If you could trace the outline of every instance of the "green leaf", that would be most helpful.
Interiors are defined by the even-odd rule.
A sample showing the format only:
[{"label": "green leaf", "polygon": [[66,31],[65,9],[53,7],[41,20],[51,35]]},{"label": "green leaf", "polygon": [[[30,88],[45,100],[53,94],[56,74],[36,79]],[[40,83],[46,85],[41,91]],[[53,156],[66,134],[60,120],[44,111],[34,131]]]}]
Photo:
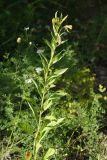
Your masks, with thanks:
[{"label": "green leaf", "polygon": [[56,119],[54,116],[50,115],[49,115],[44,118],[51,121],[53,120],[57,120]]},{"label": "green leaf", "polygon": [[40,56],[43,67],[45,74],[48,69],[48,60],[47,59],[43,54],[39,54],[39,56]]},{"label": "green leaf", "polygon": [[24,97],[25,100],[31,104],[34,105],[36,104],[36,99],[30,97],[30,98],[26,96],[27,97]]},{"label": "green leaf", "polygon": [[49,77],[47,81],[46,88],[50,88],[55,87],[54,82],[56,81],[55,77],[51,76],[52,77]]},{"label": "green leaf", "polygon": [[55,149],[53,148],[49,148],[45,155],[43,160],[48,160],[52,157],[51,156],[55,154]]},{"label": "green leaf", "polygon": [[68,68],[64,68],[66,69],[61,69],[54,72],[52,76],[49,77],[47,81],[47,85],[51,85],[52,84],[56,81],[56,77],[60,76],[68,70]]},{"label": "green leaf", "polygon": [[31,109],[33,116],[36,117],[34,110],[30,103],[27,101],[28,104],[30,109]]},{"label": "green leaf", "polygon": [[61,118],[57,120],[57,125],[63,122],[64,118]]},{"label": "green leaf", "polygon": [[40,96],[41,96],[41,89],[39,85],[36,81],[32,79],[32,81],[34,84]]},{"label": "green leaf", "polygon": [[51,43],[46,39],[44,39],[44,41],[51,50],[52,48]]},{"label": "green leaf", "polygon": [[68,69],[69,68],[64,68],[66,69],[61,69],[54,72],[54,75],[59,76],[65,73]]},{"label": "green leaf", "polygon": [[60,96],[64,96],[68,94],[62,90],[59,90],[55,93]]},{"label": "green leaf", "polygon": [[51,127],[53,127],[57,125],[57,122],[56,121],[52,121],[46,126]]},{"label": "green leaf", "polygon": [[[57,26],[53,25],[53,31],[54,37],[57,37],[58,31],[57,33],[56,27]],[[53,37],[53,39],[55,43],[55,39]]]},{"label": "green leaf", "polygon": [[46,127],[42,130],[41,134],[42,132],[42,136],[40,140],[41,142],[42,140],[52,128],[53,127]]},{"label": "green leaf", "polygon": [[43,132],[41,133],[46,132],[45,134],[51,130],[53,128],[49,127],[45,127],[42,131]]},{"label": "green leaf", "polygon": [[63,122],[64,118],[61,118],[56,121],[52,121],[46,126],[50,127],[53,127],[57,125],[58,125]]},{"label": "green leaf", "polygon": [[64,54],[62,54],[62,50],[60,53],[55,56],[53,60],[53,64],[54,64],[61,60],[64,56]]},{"label": "green leaf", "polygon": [[66,16],[62,19],[60,24],[61,24],[67,19],[68,15]]},{"label": "green leaf", "polygon": [[57,101],[61,96],[56,93],[58,92],[54,93],[50,93],[49,97],[49,101],[50,99],[52,102],[56,102],[54,101],[58,102]]},{"label": "green leaf", "polygon": [[46,100],[43,107],[44,111],[45,111],[51,107],[53,103],[51,102],[53,101]]},{"label": "green leaf", "polygon": [[36,154],[42,146],[39,142],[37,143],[36,144]]},{"label": "green leaf", "polygon": [[55,13],[55,17],[57,20],[58,16],[58,11],[56,11]]}]

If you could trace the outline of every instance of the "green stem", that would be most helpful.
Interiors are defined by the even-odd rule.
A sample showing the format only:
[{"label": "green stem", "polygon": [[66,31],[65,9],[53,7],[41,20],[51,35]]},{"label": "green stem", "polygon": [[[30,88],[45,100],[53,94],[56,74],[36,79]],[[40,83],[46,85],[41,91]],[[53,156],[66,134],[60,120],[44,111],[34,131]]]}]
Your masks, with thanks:
[{"label": "green stem", "polygon": [[50,60],[48,64],[48,68],[46,74],[44,75],[45,79],[45,85],[46,83],[47,79],[51,65],[52,65],[53,58],[54,56],[55,50],[51,50],[51,55]]},{"label": "green stem", "polygon": [[[47,71],[44,75],[44,79],[45,79],[44,83],[43,94],[41,100],[41,105],[39,117],[38,126],[37,130],[35,134],[34,143],[33,150],[34,156],[34,160],[37,160],[38,155],[38,151],[36,147],[37,143],[39,143],[41,139],[40,135],[42,123],[42,118],[43,108],[44,104],[45,96],[47,92],[46,88],[47,82],[48,77],[50,68],[52,65],[52,63],[55,51],[55,48],[51,50],[51,55],[48,65]],[[53,42],[53,45],[57,45],[56,44],[53,40],[52,44]]]},{"label": "green stem", "polygon": [[39,116],[39,120],[37,132],[35,133],[34,146],[34,152],[33,150],[34,154],[34,160],[38,159],[37,158],[37,151],[38,153],[36,146],[39,141],[38,138],[40,137],[38,137],[40,132],[41,124],[41,117],[42,113],[40,112]]},{"label": "green stem", "polygon": [[39,137],[40,132],[41,128],[42,123],[41,125],[42,119],[43,108],[45,96],[46,91],[45,90],[45,84],[44,86],[44,90],[41,101],[41,107],[39,117],[39,119],[37,131],[35,134],[34,143],[34,152],[33,150],[34,156],[34,160],[37,160],[38,152],[38,150],[36,148],[36,144],[40,142],[41,137]]},{"label": "green stem", "polygon": [[38,138],[40,137],[38,137],[40,133],[41,128],[42,116],[41,118],[42,114],[43,107],[44,101],[44,92],[42,97],[41,104],[41,110],[39,115],[39,119],[37,131],[35,134],[34,143],[34,152],[33,150],[34,154],[34,160],[38,159],[37,158],[37,152],[36,145],[39,141]]}]

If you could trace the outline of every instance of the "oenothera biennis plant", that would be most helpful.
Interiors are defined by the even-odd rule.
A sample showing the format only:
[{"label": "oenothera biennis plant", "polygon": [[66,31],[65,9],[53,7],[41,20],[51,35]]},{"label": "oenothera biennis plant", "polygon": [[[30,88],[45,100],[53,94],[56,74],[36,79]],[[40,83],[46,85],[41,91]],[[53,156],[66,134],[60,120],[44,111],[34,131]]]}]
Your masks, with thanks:
[{"label": "oenothera biennis plant", "polygon": [[38,160],[42,159],[43,160],[47,160],[51,158],[55,153],[55,149],[53,148],[49,148],[45,153],[44,148],[43,143],[42,143],[45,139],[50,130],[54,129],[60,125],[64,121],[64,117],[56,118],[52,110],[53,106],[54,108],[57,103],[58,105],[58,99],[61,97],[66,95],[66,93],[62,90],[53,91],[53,88],[55,88],[57,79],[59,77],[67,71],[67,68],[62,69],[58,69],[58,70],[54,68],[54,64],[61,60],[64,55],[62,52],[56,54],[56,48],[65,42],[66,41],[62,41],[62,37],[64,33],[69,31],[73,27],[70,25],[63,25],[64,22],[67,18],[67,16],[63,17],[62,14],[58,17],[58,15],[56,11],[55,16],[52,20],[52,26],[53,28],[51,34],[51,41],[45,40],[45,42],[48,46],[50,49],[50,58],[47,58],[43,53],[39,54],[40,56],[41,61],[42,65],[42,70],[37,71],[39,70],[36,69],[36,78],[32,80],[36,88],[37,93],[39,98],[38,103],[40,104],[36,104],[37,108],[33,107],[30,99],[26,98],[28,104],[35,118],[36,123],[36,127],[34,140],[33,151],[33,158],[34,160]]}]

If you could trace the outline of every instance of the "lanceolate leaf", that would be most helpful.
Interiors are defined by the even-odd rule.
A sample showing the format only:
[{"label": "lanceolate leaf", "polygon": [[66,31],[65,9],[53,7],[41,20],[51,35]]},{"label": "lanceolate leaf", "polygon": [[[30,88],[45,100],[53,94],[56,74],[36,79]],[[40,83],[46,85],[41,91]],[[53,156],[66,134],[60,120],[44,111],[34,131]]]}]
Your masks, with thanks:
[{"label": "lanceolate leaf", "polygon": [[53,115],[49,115],[44,118],[51,121],[53,120],[57,120],[56,119]]},{"label": "lanceolate leaf", "polygon": [[49,148],[45,155],[43,160],[49,160],[51,156],[55,154],[55,149],[51,148]]},{"label": "lanceolate leaf", "polygon": [[56,121],[52,121],[46,126],[51,127],[53,127],[57,125],[57,122]]},{"label": "lanceolate leaf", "polygon": [[[46,136],[46,132],[47,133],[53,128],[49,127],[46,126],[42,131],[42,134],[43,132]],[[43,136],[44,136],[44,135],[43,134]]]},{"label": "lanceolate leaf", "polygon": [[66,16],[62,19],[61,24],[67,19],[68,15]]},{"label": "lanceolate leaf", "polygon": [[60,96],[64,96],[68,94],[62,90],[59,90],[55,93]]},{"label": "lanceolate leaf", "polygon": [[57,125],[58,125],[63,122],[64,118],[60,118],[56,121],[52,121],[46,126],[51,127],[53,127]]},{"label": "lanceolate leaf", "polygon": [[61,52],[55,56],[53,60],[53,64],[54,64],[61,60],[64,56],[65,55]]},{"label": "lanceolate leaf", "polygon": [[29,102],[27,101],[28,104],[32,112],[34,117],[36,118],[35,112],[33,108]]},{"label": "lanceolate leaf", "polygon": [[64,118],[61,118],[57,120],[57,125],[58,125],[64,121]]},{"label": "lanceolate leaf", "polygon": [[46,39],[44,40],[47,45],[51,50],[52,48],[51,43],[47,40]]},{"label": "lanceolate leaf", "polygon": [[54,75],[59,76],[66,72],[68,69],[69,68],[64,68],[66,69],[61,69],[54,72]]},{"label": "lanceolate leaf", "polygon": [[41,89],[39,85],[40,84],[35,83],[37,82],[33,80],[32,81],[34,84],[40,96],[41,96]]},{"label": "lanceolate leaf", "polygon": [[68,69],[69,68],[64,68],[66,69],[60,69],[54,72],[53,75],[48,78],[48,83],[50,83],[51,85],[51,81],[55,82],[57,77],[60,76],[65,73]]},{"label": "lanceolate leaf", "polygon": [[36,152],[37,154],[38,150],[43,146],[38,142],[36,145]]},{"label": "lanceolate leaf", "polygon": [[44,102],[44,108],[43,106],[44,111],[45,111],[51,107],[53,103],[51,102],[53,101],[46,100],[45,104]]},{"label": "lanceolate leaf", "polygon": [[39,54],[40,56],[43,67],[43,68],[45,72],[45,74],[48,69],[48,61],[46,57],[42,54]]}]

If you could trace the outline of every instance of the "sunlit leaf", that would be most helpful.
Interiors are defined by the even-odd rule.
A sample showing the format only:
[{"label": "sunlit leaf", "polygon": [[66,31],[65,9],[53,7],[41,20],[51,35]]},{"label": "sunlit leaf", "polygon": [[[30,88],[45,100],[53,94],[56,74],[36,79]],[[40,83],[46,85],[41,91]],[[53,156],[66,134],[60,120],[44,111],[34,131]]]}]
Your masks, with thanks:
[{"label": "sunlit leaf", "polygon": [[39,142],[37,143],[36,144],[36,154],[42,146]]},{"label": "sunlit leaf", "polygon": [[60,53],[56,55],[53,59],[53,64],[54,64],[61,60],[64,56],[64,55],[61,51]]},{"label": "sunlit leaf", "polygon": [[67,19],[68,15],[66,16],[62,19],[61,24]]},{"label": "sunlit leaf", "polygon": [[60,69],[54,72],[54,75],[59,76],[66,72],[68,69],[69,68],[64,68],[66,69]]},{"label": "sunlit leaf", "polygon": [[48,61],[46,57],[42,54],[39,54],[39,55],[41,59],[42,64],[43,66],[44,72],[45,74],[48,69]]},{"label": "sunlit leaf", "polygon": [[57,120],[57,125],[58,125],[64,121],[64,118],[61,118]]},{"label": "sunlit leaf", "polygon": [[52,121],[46,126],[51,127],[53,127],[57,125],[57,122],[56,121]]},{"label": "sunlit leaf", "polygon": [[48,115],[44,118],[51,121],[53,120],[57,120],[56,119],[53,115]]},{"label": "sunlit leaf", "polygon": [[51,156],[55,154],[55,149],[51,148],[49,148],[45,155],[43,160],[49,160]]},{"label": "sunlit leaf", "polygon": [[[42,130],[42,133],[46,134],[47,133],[52,129],[51,127],[46,127]],[[45,136],[43,135],[43,136]],[[44,132],[45,132],[45,133]]]},{"label": "sunlit leaf", "polygon": [[44,111],[45,111],[51,107],[53,103],[51,102],[53,101],[46,100],[43,107]]},{"label": "sunlit leaf", "polygon": [[68,94],[66,92],[62,90],[58,90],[57,93],[57,95],[64,96]]}]

